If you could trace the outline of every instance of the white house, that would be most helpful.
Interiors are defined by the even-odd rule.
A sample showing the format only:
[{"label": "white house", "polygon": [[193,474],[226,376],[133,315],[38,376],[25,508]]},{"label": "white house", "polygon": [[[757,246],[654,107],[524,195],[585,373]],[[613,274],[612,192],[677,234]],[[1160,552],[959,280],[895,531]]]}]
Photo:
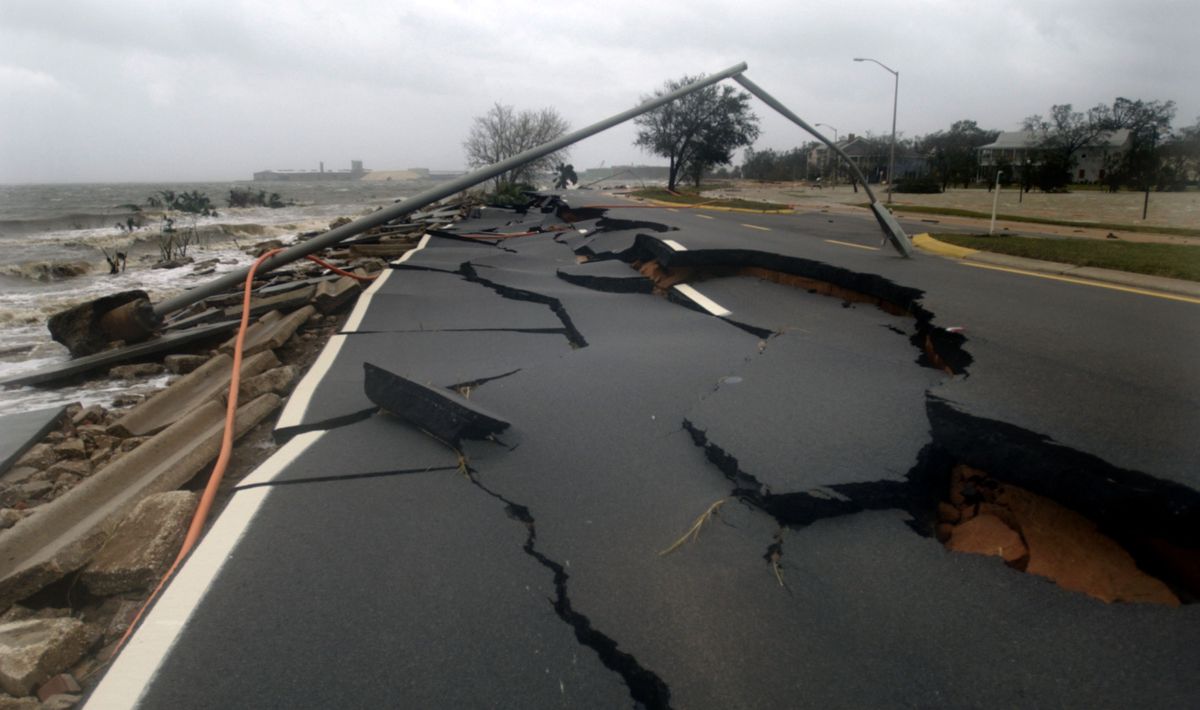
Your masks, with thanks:
[{"label": "white house", "polygon": [[[1019,171],[1023,165],[1040,165],[1039,144],[1040,138],[1038,133],[1026,131],[1001,132],[996,141],[978,148],[981,173],[990,173],[988,169],[1000,164],[1009,164]],[[1101,133],[1094,141],[1076,152],[1072,178],[1073,182],[1097,182],[1103,180],[1106,174],[1106,166],[1111,158],[1121,155],[1129,148],[1130,132],[1127,128]]]}]

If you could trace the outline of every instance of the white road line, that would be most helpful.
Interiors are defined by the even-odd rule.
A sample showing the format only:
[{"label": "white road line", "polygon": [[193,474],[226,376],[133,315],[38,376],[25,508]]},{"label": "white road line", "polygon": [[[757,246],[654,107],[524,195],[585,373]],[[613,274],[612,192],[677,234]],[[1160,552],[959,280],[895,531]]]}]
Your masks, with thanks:
[{"label": "white road line", "polygon": [[664,238],[663,243],[670,247],[673,250],[677,252],[683,251],[687,251],[687,248],[675,240],[665,239]]},{"label": "white road line", "polygon": [[770,228],[745,223],[741,223],[741,226],[757,230],[764,231],[771,231]]},{"label": "white road line", "polygon": [[729,316],[733,313],[705,296],[689,285],[685,284],[678,284],[673,287],[686,297],[699,305],[712,315],[719,317]]},{"label": "white road line", "polygon": [[292,392],[275,426],[276,431],[301,424],[316,388],[328,371],[348,338],[344,333],[331,336],[315,362]]},{"label": "white road line", "polygon": [[426,247],[432,236],[426,233],[415,248],[408,251],[396,260],[390,263],[394,265],[404,263],[415,253]]},{"label": "white road line", "polygon": [[700,218],[705,219],[711,220],[714,219],[712,216],[696,213],[695,217],[696,216]]},{"label": "white road line", "polygon": [[677,213],[679,212],[679,210],[675,208],[667,208],[667,211]]},{"label": "white road line", "polygon": [[825,242],[838,245],[868,250],[878,251],[879,247],[874,247],[836,240],[826,239]]},{"label": "white road line", "polygon": [[[177,641],[180,633],[245,532],[270,491],[271,487],[260,487],[236,492],[194,551],[163,592],[151,611],[119,655],[86,705],[92,710],[115,710],[135,707],[149,686],[150,682]],[[323,432],[311,432],[295,437],[257,468],[243,483],[269,481],[319,439]]]},{"label": "white road line", "polygon": [[364,293],[360,295],[351,314],[342,328],[342,332],[352,332],[358,329],[366,313],[373,296],[391,276],[395,270],[390,268],[384,270],[372,283]]}]

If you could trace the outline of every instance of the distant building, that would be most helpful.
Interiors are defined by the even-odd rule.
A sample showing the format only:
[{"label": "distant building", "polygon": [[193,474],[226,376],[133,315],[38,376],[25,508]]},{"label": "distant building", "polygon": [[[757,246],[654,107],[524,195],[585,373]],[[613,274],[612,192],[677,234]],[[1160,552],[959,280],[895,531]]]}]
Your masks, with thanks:
[{"label": "distant building", "polygon": [[[996,141],[978,148],[981,174],[990,174],[996,166],[1009,165],[1018,176],[1025,166],[1035,167],[1041,165],[1040,133],[1027,131],[1001,132]],[[1100,133],[1096,139],[1076,153],[1071,175],[1073,182],[1099,182],[1105,178],[1107,169],[1111,162],[1128,150],[1130,141],[1130,132],[1127,128]]]},{"label": "distant building", "polygon": [[319,169],[315,171],[282,170],[274,171],[270,170],[253,173],[253,181],[304,181],[311,182],[349,180],[360,180],[370,171],[364,170],[362,160],[351,160],[351,170],[326,171],[323,162],[319,163]]},{"label": "distant building", "polygon": [[[845,138],[838,140],[836,144],[858,168],[870,183],[886,181],[890,158],[890,136],[885,137],[865,138],[851,133]],[[898,179],[923,175],[928,171],[927,161],[924,157],[900,145],[896,145],[895,170]],[[810,151],[808,157],[808,166],[810,175],[817,175],[832,172],[834,163],[840,160],[825,144],[819,144]],[[846,176],[847,172],[844,166],[839,166],[839,174]]]}]

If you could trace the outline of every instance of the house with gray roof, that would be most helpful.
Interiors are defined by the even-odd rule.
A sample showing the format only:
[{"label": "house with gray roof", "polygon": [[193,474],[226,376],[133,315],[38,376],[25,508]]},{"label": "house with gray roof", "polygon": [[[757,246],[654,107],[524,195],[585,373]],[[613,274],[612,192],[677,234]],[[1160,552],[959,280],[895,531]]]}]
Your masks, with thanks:
[{"label": "house with gray roof", "polygon": [[[1017,172],[1025,165],[1035,166],[1041,164],[1040,133],[1031,131],[1004,132],[992,143],[979,147],[979,163],[981,176],[991,174],[993,168],[999,165],[1011,165]],[[1129,148],[1130,132],[1127,128],[1100,133],[1095,140],[1077,151],[1071,174],[1073,182],[1098,182],[1104,179],[1112,160],[1124,153]]]}]

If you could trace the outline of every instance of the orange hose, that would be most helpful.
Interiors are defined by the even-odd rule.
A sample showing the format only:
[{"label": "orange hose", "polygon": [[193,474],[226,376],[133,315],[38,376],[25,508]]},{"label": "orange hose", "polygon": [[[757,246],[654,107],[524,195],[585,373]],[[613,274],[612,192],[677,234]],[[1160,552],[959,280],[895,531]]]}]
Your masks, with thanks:
[{"label": "orange hose", "polygon": [[200,536],[232,453],[244,341],[249,320],[253,281],[255,273],[262,262],[283,249],[276,249],[260,255],[249,269],[245,281],[241,319],[234,346],[231,380],[227,402],[225,422],[220,453],[193,517],[179,554],[142,606],[115,647],[111,658],[117,654],[131,635],[146,611],[195,545]]},{"label": "orange hose", "polygon": [[306,255],[307,259],[339,275],[352,278],[361,281],[372,281],[378,278],[378,274],[368,276],[364,276],[345,271],[313,255]]}]

